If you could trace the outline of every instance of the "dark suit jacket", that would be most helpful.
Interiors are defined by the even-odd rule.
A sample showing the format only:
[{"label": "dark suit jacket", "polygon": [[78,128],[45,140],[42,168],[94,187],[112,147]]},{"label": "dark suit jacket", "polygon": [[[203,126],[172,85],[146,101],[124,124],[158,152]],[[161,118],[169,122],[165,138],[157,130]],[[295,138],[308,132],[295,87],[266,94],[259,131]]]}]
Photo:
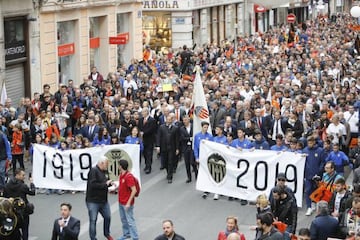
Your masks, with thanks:
[{"label": "dark suit jacket", "polygon": [[56,219],[54,223],[51,240],[77,240],[80,232],[80,220],[77,219],[71,216],[68,223],[66,224],[68,225],[63,228],[62,232],[60,232],[60,227],[58,223],[58,220],[61,220],[61,218]]},{"label": "dark suit jacket", "polygon": [[[129,137],[129,133],[130,134],[128,129],[125,127],[121,127],[120,136],[118,134],[119,140],[121,143],[125,143],[125,140],[128,135]],[[110,136],[111,134],[112,136],[112,134],[117,132],[117,128],[115,127],[111,127],[111,129],[109,129]]]},{"label": "dark suit jacket", "polygon": [[149,116],[148,119],[144,125],[144,118],[141,118],[139,121],[139,128],[142,133],[143,131],[143,141],[144,145],[149,144],[149,143],[153,144],[155,139],[154,140],[157,129],[157,124],[154,118],[153,118]]},{"label": "dark suit jacket", "polygon": [[83,133],[82,135],[90,140],[91,143],[93,141],[95,136],[99,131],[99,126],[95,125],[95,127],[91,135],[89,135],[89,126],[84,127],[83,129]]},{"label": "dark suit jacket", "polygon": [[181,126],[179,130],[180,140],[180,144],[181,152],[184,152],[188,150],[192,150],[192,140],[193,132],[193,128],[192,124],[190,128],[190,132],[189,134],[185,126],[183,126],[185,125]]},{"label": "dark suit jacket", "polygon": [[[186,113],[184,109],[179,108],[179,121],[182,121],[183,117]],[[172,110],[172,111],[175,115],[176,114],[175,109]],[[173,116],[175,117],[177,115]]]},{"label": "dark suit jacket", "polygon": [[[184,240],[186,239],[182,236],[175,233],[172,239],[173,240]],[[162,234],[155,238],[155,240],[168,240],[167,236],[164,234]]]},{"label": "dark suit jacket", "polygon": [[211,111],[210,120],[211,126],[214,130],[216,126],[219,125],[221,120],[223,120],[226,115],[225,114],[225,110],[221,108],[219,108],[218,111],[211,110],[213,111]]},{"label": "dark suit jacket", "polygon": [[160,126],[157,137],[157,142],[156,146],[160,148],[160,152],[169,152],[173,151],[175,154],[175,150],[180,150],[179,137],[179,128],[176,126],[172,125],[169,127],[164,124]]},{"label": "dark suit jacket", "polygon": [[252,120],[254,121],[257,128],[260,129],[261,132],[264,137],[267,138],[268,134],[268,132],[266,120],[267,120],[266,117],[260,117],[261,119],[261,125],[259,125],[257,117],[254,117]]}]

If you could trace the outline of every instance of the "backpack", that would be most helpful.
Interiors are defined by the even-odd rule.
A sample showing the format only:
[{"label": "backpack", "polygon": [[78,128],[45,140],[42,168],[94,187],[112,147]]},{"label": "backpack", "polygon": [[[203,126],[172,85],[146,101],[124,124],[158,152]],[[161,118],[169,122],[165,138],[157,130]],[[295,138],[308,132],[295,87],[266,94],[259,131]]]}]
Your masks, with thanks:
[{"label": "backpack", "polygon": [[135,197],[138,197],[140,193],[141,188],[140,187],[139,181],[132,173],[128,172],[128,174],[130,174],[134,179],[136,191]]}]

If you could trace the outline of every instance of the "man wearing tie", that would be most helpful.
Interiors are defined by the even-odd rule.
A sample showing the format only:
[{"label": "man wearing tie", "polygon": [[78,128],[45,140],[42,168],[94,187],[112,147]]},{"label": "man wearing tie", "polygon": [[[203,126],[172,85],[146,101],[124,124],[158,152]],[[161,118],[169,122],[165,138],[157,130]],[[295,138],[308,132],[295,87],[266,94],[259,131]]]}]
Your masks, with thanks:
[{"label": "man wearing tie", "polygon": [[71,211],[72,207],[70,203],[63,203],[60,205],[61,217],[55,220],[52,233],[52,240],[77,240],[80,232],[80,220],[77,219],[71,216]]},{"label": "man wearing tie", "polygon": [[129,134],[129,130],[121,125],[121,121],[119,119],[115,119],[114,122],[114,124],[115,126],[111,128],[109,132],[110,132],[111,136],[114,132],[117,135],[120,142],[121,143],[125,143],[125,140],[126,138]]},{"label": "man wearing tie", "polygon": [[88,126],[84,128],[84,131],[83,136],[88,138],[90,141],[91,142],[93,141],[95,136],[98,132],[100,127],[95,124],[95,118],[93,116],[89,116],[88,121]]},{"label": "man wearing tie", "polygon": [[169,184],[173,183],[172,182],[174,167],[174,161],[176,156],[180,153],[179,149],[179,134],[178,127],[172,124],[173,120],[172,115],[167,115],[165,124],[161,125],[158,132],[157,141],[157,152],[160,153],[162,160],[167,171],[167,179]]}]

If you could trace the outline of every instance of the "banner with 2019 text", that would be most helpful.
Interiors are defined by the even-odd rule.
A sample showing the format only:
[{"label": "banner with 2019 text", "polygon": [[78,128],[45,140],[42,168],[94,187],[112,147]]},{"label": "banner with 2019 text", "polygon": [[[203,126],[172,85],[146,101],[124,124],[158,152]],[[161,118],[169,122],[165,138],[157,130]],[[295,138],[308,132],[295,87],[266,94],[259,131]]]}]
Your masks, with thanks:
[{"label": "banner with 2019 text", "polygon": [[33,170],[32,175],[35,186],[40,188],[57,189],[77,191],[82,191],[86,190],[87,178],[89,170],[96,165],[101,156],[105,155],[109,159],[108,174],[109,179],[116,181],[118,181],[119,175],[118,160],[123,159],[127,160],[129,164],[129,170],[140,180],[140,172],[139,168],[140,150],[139,145],[135,144],[129,144],[107,145],[83,149],[67,150],[64,151],[43,145],[35,144],[34,146],[33,161]]},{"label": "banner with 2019 text", "polygon": [[241,150],[217,143],[203,140],[200,146],[200,154],[199,158],[200,164],[196,188],[198,190],[234,197],[251,201],[255,201],[257,196],[264,193],[269,196],[271,189],[275,186],[277,173],[285,172],[287,179],[287,186],[293,190],[299,207],[302,207],[305,156],[299,153],[287,152],[281,152],[266,150]]}]

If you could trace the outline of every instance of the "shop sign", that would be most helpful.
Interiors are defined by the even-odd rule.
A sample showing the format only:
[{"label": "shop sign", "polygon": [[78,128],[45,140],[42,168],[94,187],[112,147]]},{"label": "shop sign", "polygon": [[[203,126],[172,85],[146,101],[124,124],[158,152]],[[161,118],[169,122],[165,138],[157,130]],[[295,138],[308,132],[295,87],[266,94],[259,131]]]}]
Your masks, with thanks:
[{"label": "shop sign", "polygon": [[26,52],[25,41],[15,41],[17,42],[6,43],[5,46],[5,59],[6,61],[26,57]]},{"label": "shop sign", "polygon": [[146,9],[170,9],[179,8],[179,4],[177,0],[169,1],[171,0],[144,0],[143,3],[143,8]]},{"label": "shop sign", "polygon": [[61,57],[65,56],[72,55],[75,53],[75,48],[74,43],[68,43],[70,44],[66,44],[60,45],[58,47],[58,56]]},{"label": "shop sign", "polygon": [[90,38],[90,48],[95,49],[95,48],[99,48],[100,44],[100,38],[98,37],[94,37],[96,38]]},{"label": "shop sign", "polygon": [[120,36],[122,37],[109,37],[109,44],[123,45],[127,43],[126,37],[124,36]]},{"label": "shop sign", "polygon": [[262,13],[266,12],[267,9],[263,6],[256,4],[254,4],[254,12],[257,13]]},{"label": "shop sign", "polygon": [[175,18],[175,24],[185,24],[185,18]]},{"label": "shop sign", "polygon": [[119,33],[118,32],[117,37],[124,38],[126,39],[126,44],[129,40],[129,32],[125,32],[123,33]]}]

